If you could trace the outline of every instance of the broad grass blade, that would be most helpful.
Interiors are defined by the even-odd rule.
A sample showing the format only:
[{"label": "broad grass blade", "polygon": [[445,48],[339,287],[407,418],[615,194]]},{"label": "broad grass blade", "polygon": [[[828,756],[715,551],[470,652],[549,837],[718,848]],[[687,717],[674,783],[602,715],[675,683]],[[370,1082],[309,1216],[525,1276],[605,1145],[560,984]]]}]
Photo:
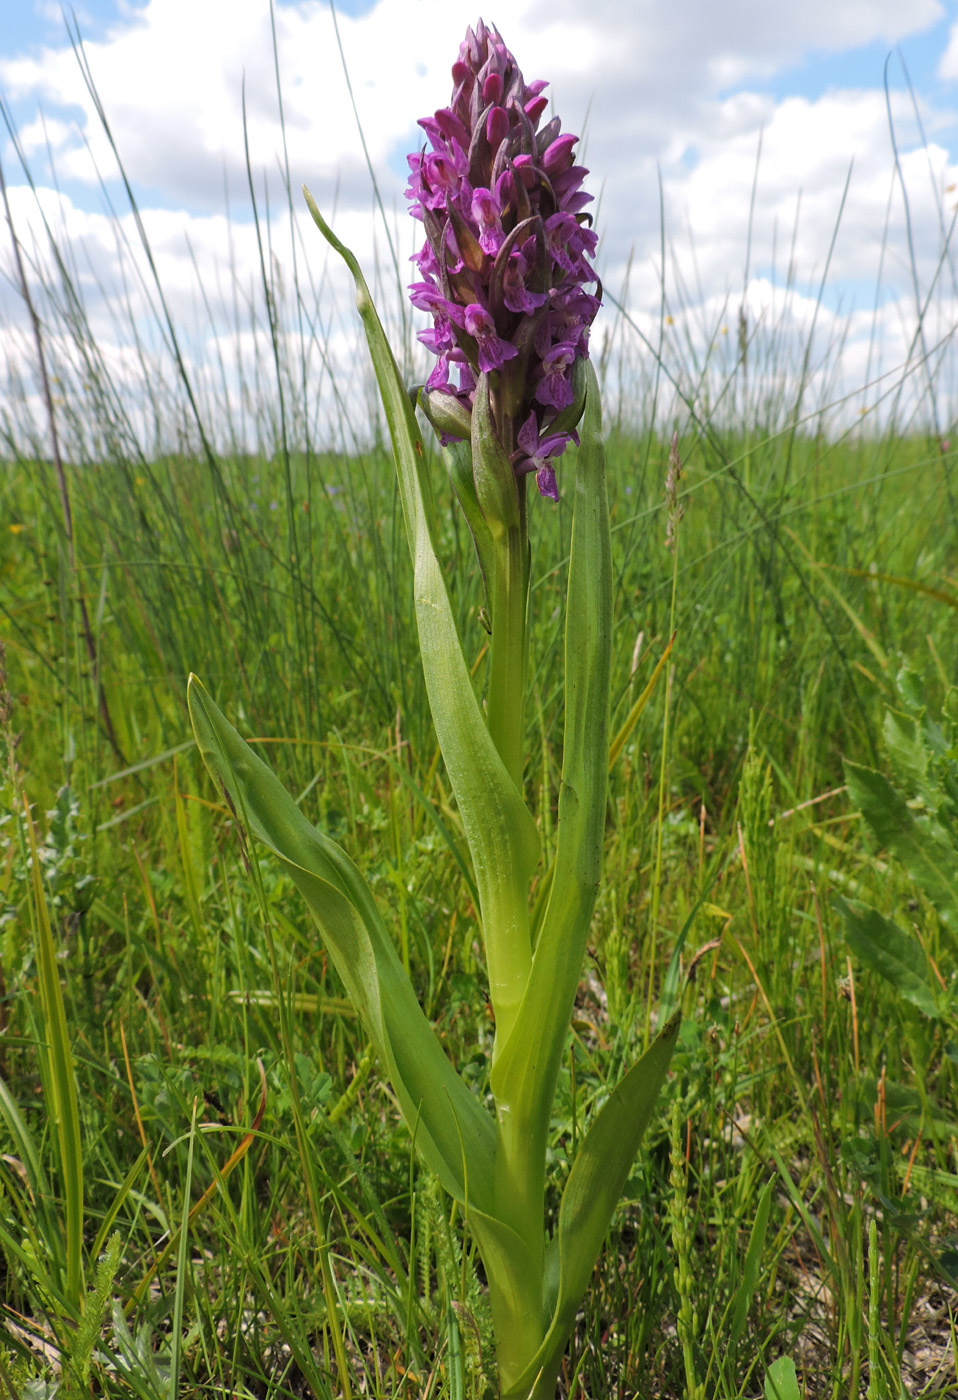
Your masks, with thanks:
[{"label": "broad grass blade", "polygon": [[770,1366],[766,1375],[764,1387],[766,1400],[802,1400],[795,1364],[790,1357],[780,1357]]},{"label": "broad grass blade", "polygon": [[31,858],[33,912],[42,1021],[46,1043],[39,1047],[44,1092],[55,1131],[64,1204],[65,1267],[63,1285],[70,1311],[75,1317],[81,1313],[84,1277],[83,1258],[84,1197],[83,1153],[76,1078],[71,1040],[60,982],[59,961],[43,884],[36,832],[29,807],[25,800],[25,823]]},{"label": "broad grass blade", "polygon": [[[44,1170],[39,1144],[31,1131],[5,1081],[0,1078],[0,1124],[6,1131],[7,1161],[0,1161],[0,1188],[5,1194],[5,1212],[0,1218],[0,1244],[10,1257],[18,1260],[26,1277],[33,1276],[65,1315],[71,1313],[71,1305],[65,1293],[66,1262],[63,1223],[55,1208],[56,1195]],[[15,1160],[20,1170],[9,1170]]]},{"label": "broad grass blade", "polygon": [[675,635],[674,633],[659,659],[649,680],[631,708],[629,713],[612,742],[609,754],[609,766],[610,772],[620,755],[652,695],[674,645]]},{"label": "broad grass blade", "polygon": [[736,1344],[744,1332],[750,1305],[758,1285],[762,1257],[775,1179],[768,1181],[759,1199],[742,1269],[742,1277],[732,1300],[732,1312],[729,1324],[729,1338],[731,1346]]}]

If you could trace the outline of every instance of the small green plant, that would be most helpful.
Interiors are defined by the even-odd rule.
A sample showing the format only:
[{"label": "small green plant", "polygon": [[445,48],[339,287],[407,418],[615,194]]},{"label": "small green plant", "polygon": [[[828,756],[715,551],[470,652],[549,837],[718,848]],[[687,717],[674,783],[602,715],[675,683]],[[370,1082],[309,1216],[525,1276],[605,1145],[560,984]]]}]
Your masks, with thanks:
[{"label": "small green plant", "polygon": [[[358,263],[331,231],[307,193],[313,220],[349,267],[392,441],[414,580],[419,645],[431,714],[470,853],[496,1031],[488,1077],[495,1113],[488,1112],[449,1062],[422,1008],[364,877],[341,847],[311,825],[265,764],[253,754],[194,677],[188,690],[194,732],[205,762],[239,820],[281,860],[304,896],[389,1079],[422,1157],[460,1207],[486,1268],[502,1400],[551,1400],[577,1312],[668,1067],[679,1026],[674,1015],[610,1092],[579,1142],[550,1238],[545,1227],[548,1137],[553,1101],[600,880],[609,770],[612,583],[610,530],[598,385],[588,359],[588,328],[599,304],[589,257],[595,245],[571,138],[554,118],[539,129],[544,83],[527,84],[497,32],[480,23],[461,46],[451,106],[422,122],[431,147],[410,157],[412,209],[426,230],[412,302],[434,318],[423,338],[439,359],[417,401],[441,438],[446,468],[473,539],[484,585],[489,661],[484,705],[475,692],[438,550],[439,524],[428,462],[416,416]],[[572,441],[578,443],[565,617],[564,737],[555,856],[541,869],[541,837],[523,792],[525,709],[530,647],[530,477],[544,497],[558,499],[555,462]]]},{"label": "small green plant", "polygon": [[770,1366],[766,1374],[764,1386],[765,1400],[800,1400],[801,1394],[794,1362],[788,1357],[781,1357]]},{"label": "small green plant", "polygon": [[[860,1086],[875,1112],[876,1140],[852,1136],[843,1143],[842,1156],[882,1205],[886,1229],[898,1229],[910,1237],[917,1218],[894,1201],[897,1154],[890,1152],[887,1133],[898,1129],[915,1139],[905,1180],[913,1176],[929,1196],[950,1195],[951,1174],[913,1161],[923,1134],[951,1138],[954,1133],[953,1112],[940,1088],[955,1057],[955,1031],[958,1026],[958,986],[953,969],[958,932],[958,687],[948,689],[939,722],[929,714],[922,677],[906,665],[896,677],[897,705],[886,707],[883,734],[892,776],[849,761],[844,764],[849,794],[891,864],[889,873],[907,900],[910,929],[866,902],[835,894],[832,901],[843,916],[847,941],[859,961],[912,1010],[901,1018],[917,1023],[915,1085],[870,1073],[863,1074]],[[877,1332],[874,1318],[869,1318],[870,1394],[877,1393]],[[949,1248],[933,1250],[944,1276],[952,1276]]]},{"label": "small green plant", "polygon": [[946,982],[933,972],[935,915],[953,951],[958,941],[958,687],[952,687],[945,697],[940,724],[929,715],[920,675],[906,666],[897,677],[896,689],[901,708],[886,708],[883,733],[893,777],[848,760],[844,766],[849,795],[883,849],[906,872],[921,899],[914,901],[914,912],[919,915],[910,931],[866,903],[836,895],[833,902],[843,915],[848,942],[860,960],[924,1015],[953,1024],[958,1017],[958,985]]}]

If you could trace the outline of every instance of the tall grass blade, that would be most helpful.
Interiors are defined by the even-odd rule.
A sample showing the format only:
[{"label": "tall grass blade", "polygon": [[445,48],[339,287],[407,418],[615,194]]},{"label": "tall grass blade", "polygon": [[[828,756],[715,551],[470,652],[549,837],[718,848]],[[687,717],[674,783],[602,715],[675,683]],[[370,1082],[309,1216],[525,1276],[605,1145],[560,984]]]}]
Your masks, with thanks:
[{"label": "tall grass blade", "polygon": [[32,909],[37,950],[41,1009],[45,1041],[39,1051],[46,1066],[44,1085],[51,1098],[48,1106],[54,1126],[58,1151],[58,1163],[64,1198],[63,1226],[65,1245],[64,1293],[72,1315],[79,1317],[83,1306],[83,1151],[76,1080],[70,1037],[60,981],[58,957],[43,884],[36,832],[28,803],[24,798],[24,816],[31,862]]}]

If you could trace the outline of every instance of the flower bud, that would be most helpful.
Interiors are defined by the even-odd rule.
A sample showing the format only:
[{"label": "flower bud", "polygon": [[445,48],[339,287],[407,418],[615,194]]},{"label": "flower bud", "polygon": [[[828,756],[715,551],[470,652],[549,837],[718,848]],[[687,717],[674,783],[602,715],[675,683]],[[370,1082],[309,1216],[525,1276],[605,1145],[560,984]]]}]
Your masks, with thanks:
[{"label": "flower bud", "polygon": [[469,406],[455,395],[444,389],[434,390],[424,388],[419,391],[418,405],[430,423],[439,435],[443,445],[452,440],[470,439],[471,434],[471,412]]}]

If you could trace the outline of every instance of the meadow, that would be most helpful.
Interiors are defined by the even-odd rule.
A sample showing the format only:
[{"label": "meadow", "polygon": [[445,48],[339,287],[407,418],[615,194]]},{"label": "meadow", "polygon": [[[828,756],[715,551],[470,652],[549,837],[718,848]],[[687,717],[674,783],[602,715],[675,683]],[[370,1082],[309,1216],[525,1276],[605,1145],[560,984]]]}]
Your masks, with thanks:
[{"label": "meadow", "polygon": [[[164,433],[139,432],[126,414],[65,262],[35,292],[46,325],[63,459],[15,427],[26,399],[8,398],[0,479],[0,754],[0,1283],[4,1308],[0,1388],[13,1397],[483,1397],[493,1381],[484,1279],[475,1252],[459,1247],[461,1218],[419,1163],[367,1039],[288,876],[250,845],[197,759],[185,706],[191,670],[281,775],[304,812],[366,871],[426,1013],[477,1095],[486,1094],[492,1029],[468,858],[431,725],[418,658],[411,578],[390,451],[375,434],[343,422],[338,452],[311,443],[309,354],[290,364],[267,261],[259,318],[274,360],[246,386],[261,426],[259,451],[224,437],[172,340],[169,399],[144,370],[141,396]],[[777,330],[743,320],[727,341],[721,393],[701,393],[715,367],[688,354],[673,382],[621,318],[597,361],[607,383],[615,612],[611,772],[604,876],[549,1139],[554,1181],[563,1179],[587,1120],[669,1009],[684,1008],[672,1069],[578,1321],[560,1387],[568,1397],[891,1397],[955,1393],[954,1284],[958,1271],[954,864],[931,877],[869,822],[849,791],[846,761],[908,781],[908,810],[958,852],[955,736],[939,716],[958,675],[958,487],[948,435],[896,417],[837,430],[780,372]],[[562,736],[561,649],[570,503],[533,509],[533,648],[525,786],[547,852],[554,847]],[[436,453],[432,465],[443,521],[441,553],[479,688],[485,653],[475,552]],[[673,406],[683,472],[667,547],[669,433],[656,395]],[[309,353],[322,338],[314,301],[297,284],[292,316],[307,308]]]}]

